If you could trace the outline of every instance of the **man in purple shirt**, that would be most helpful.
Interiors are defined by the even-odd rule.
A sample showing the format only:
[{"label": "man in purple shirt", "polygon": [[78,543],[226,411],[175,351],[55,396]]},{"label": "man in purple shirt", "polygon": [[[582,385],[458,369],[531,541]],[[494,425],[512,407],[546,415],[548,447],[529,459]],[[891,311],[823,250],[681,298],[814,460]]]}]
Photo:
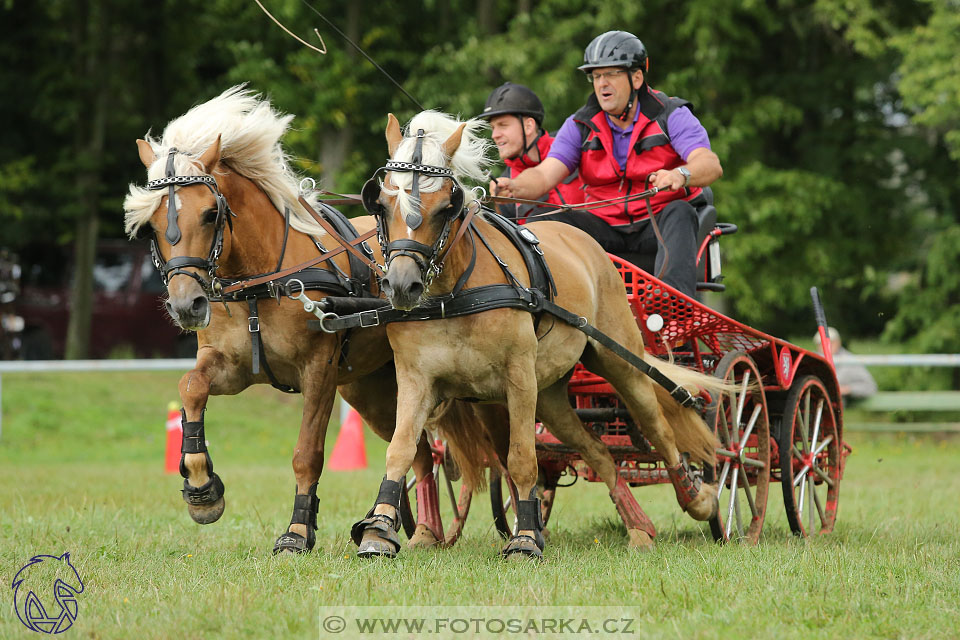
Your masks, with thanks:
[{"label": "man in purple shirt", "polygon": [[[643,79],[648,66],[646,48],[634,34],[612,30],[595,38],[585,50],[582,69],[594,88],[588,103],[567,119],[559,131],[546,160],[514,179],[498,178],[497,195],[535,200],[578,169],[585,185],[586,199],[582,209],[536,218],[558,220],[577,226],[593,236],[606,250],[637,264],[687,295],[694,296],[696,285],[697,220],[694,205],[701,199],[702,189],[723,175],[719,159],[710,148],[709,137],[685,100],[670,97],[649,87]],[[628,199],[654,186],[660,191],[650,199]]]}]

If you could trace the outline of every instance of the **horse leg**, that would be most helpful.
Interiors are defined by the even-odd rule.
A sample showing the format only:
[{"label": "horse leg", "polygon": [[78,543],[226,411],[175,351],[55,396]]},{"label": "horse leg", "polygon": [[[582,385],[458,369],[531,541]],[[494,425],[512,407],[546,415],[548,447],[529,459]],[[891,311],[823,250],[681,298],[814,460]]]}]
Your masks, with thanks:
[{"label": "horse leg", "polygon": [[507,468],[518,490],[518,496],[528,496],[528,499],[517,499],[517,534],[510,539],[501,551],[503,557],[528,557],[541,559],[544,546],[542,513],[539,499],[536,494],[537,472],[535,425],[537,397],[536,378],[534,359],[522,360],[518,358],[507,366],[505,379],[509,425],[509,445],[507,457]]},{"label": "horse leg", "polygon": [[324,459],[324,441],[336,390],[336,368],[328,365],[324,356],[321,363],[306,367],[301,383],[304,399],[304,405],[300,430],[292,462],[297,484],[292,517],[287,532],[277,538],[272,553],[290,552],[303,553],[311,551],[316,544],[317,515],[319,503],[316,493],[318,481],[322,471]]},{"label": "horse leg", "polygon": [[[341,396],[360,413],[373,432],[386,441],[390,443],[396,426],[396,375],[394,367],[390,364],[356,382],[340,386]],[[417,523],[415,532],[408,542],[408,548],[429,547],[444,541],[444,532],[439,507],[439,492],[436,479],[433,473],[433,458],[429,440],[421,437],[418,442],[413,467],[416,478]],[[370,393],[370,389],[377,389],[378,393]]]},{"label": "horse leg", "polygon": [[351,530],[351,537],[358,546],[357,555],[361,557],[395,557],[401,547],[397,533],[400,525],[399,510],[400,494],[405,488],[405,475],[412,465],[417,454],[418,445],[422,440],[423,426],[436,404],[429,380],[425,380],[415,372],[397,369],[398,395],[396,428],[388,446],[386,456],[386,471],[373,507],[362,520],[354,524]]},{"label": "horse leg", "polygon": [[594,471],[598,474],[607,486],[618,513],[626,526],[630,547],[644,550],[651,549],[656,532],[653,523],[637,503],[625,481],[619,474],[614,461],[605,445],[590,432],[586,430],[570,405],[567,393],[567,379],[566,377],[540,393],[537,406],[537,415],[548,427],[551,433],[563,442],[577,450]]},{"label": "horse leg", "polygon": [[[613,386],[624,401],[631,415],[643,434],[651,443],[663,459],[681,508],[696,520],[708,520],[717,514],[719,507],[716,488],[712,485],[699,485],[681,460],[672,429],[663,415],[652,380],[645,375],[640,374],[628,363],[602,347],[586,350],[583,360],[586,367],[602,376]],[[642,344],[633,346],[633,353],[642,353]]]},{"label": "horse leg", "polygon": [[178,385],[182,404],[181,412],[183,432],[181,450],[180,473],[184,480],[182,495],[192,519],[199,524],[213,523],[221,517],[225,507],[223,482],[213,471],[212,460],[207,451],[204,429],[204,414],[211,387],[211,367],[223,364],[220,353],[205,349],[198,353],[197,367],[183,375]]}]

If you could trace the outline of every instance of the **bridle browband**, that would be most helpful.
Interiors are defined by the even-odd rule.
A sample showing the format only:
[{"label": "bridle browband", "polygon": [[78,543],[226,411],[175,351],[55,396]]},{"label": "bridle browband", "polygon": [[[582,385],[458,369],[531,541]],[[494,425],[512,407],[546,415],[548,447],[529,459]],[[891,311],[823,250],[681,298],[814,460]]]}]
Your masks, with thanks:
[{"label": "bridle browband", "polygon": [[[182,238],[178,223],[179,212],[176,205],[175,188],[197,184],[202,184],[208,187],[215,196],[217,203],[217,218],[215,222],[215,232],[207,258],[187,256],[174,257],[167,261],[163,260],[154,233],[150,239],[150,247],[154,265],[160,272],[165,288],[172,277],[181,274],[194,278],[209,296],[215,295],[214,287],[215,275],[218,268],[217,261],[222,251],[225,225],[233,230],[232,218],[237,216],[230,208],[214,177],[210,175],[188,176],[176,174],[174,166],[175,155],[179,152],[176,148],[171,148],[168,154],[164,178],[149,181],[145,187],[150,190],[168,189],[167,227],[165,238],[174,247]],[[194,272],[186,271],[185,267],[193,267],[205,270],[209,278],[208,282]]]},{"label": "bridle browband", "polygon": [[[361,192],[361,197],[365,210],[376,218],[379,242],[383,252],[386,270],[396,256],[407,256],[414,260],[419,267],[424,285],[428,286],[443,269],[443,260],[448,250],[444,250],[454,221],[460,217],[464,210],[464,191],[451,168],[422,164],[422,147],[425,134],[424,129],[419,129],[412,162],[389,160],[366,182]],[[452,182],[450,201],[441,231],[433,245],[431,246],[406,238],[389,241],[385,219],[386,211],[379,201],[381,186],[379,175],[391,172],[413,172],[413,178],[410,196],[419,204],[419,176],[449,178]],[[405,215],[405,221],[410,229],[417,229],[423,222],[423,215],[419,211]],[[472,215],[463,218],[465,224]]]}]

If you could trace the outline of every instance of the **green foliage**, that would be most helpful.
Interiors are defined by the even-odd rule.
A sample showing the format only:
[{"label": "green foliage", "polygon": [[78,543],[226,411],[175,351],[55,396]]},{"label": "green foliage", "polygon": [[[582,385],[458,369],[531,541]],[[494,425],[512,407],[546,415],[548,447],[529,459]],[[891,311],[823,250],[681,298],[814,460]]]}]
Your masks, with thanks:
[{"label": "green foliage", "polygon": [[[135,3],[105,0],[88,4],[48,0],[36,3],[0,2],[0,85],[18,88],[18,99],[0,102],[0,121],[6,123],[0,155],[0,222],[7,231],[4,241],[18,245],[50,235],[68,239],[73,233],[77,172],[97,162],[104,234],[121,236],[119,206],[127,183],[144,179],[132,141],[234,84],[245,82],[297,117],[286,141],[300,170],[320,179],[324,188],[353,193],[384,159],[384,115],[393,111],[404,123],[419,109],[309,8],[314,7],[347,34],[424,106],[470,116],[479,112],[490,90],[506,80],[525,83],[539,93],[548,111],[544,124],[554,132],[591,91],[576,68],[590,39],[608,29],[629,29],[643,38],[652,59],[647,79],[655,88],[692,100],[726,172],[715,188],[721,220],[740,224],[740,234],[724,241],[729,302],[734,315],[778,335],[811,329],[807,288],[821,287],[830,319],[849,335],[878,335],[898,307],[918,306],[889,284],[925,274],[934,235],[960,223],[960,182],[947,154],[960,161],[960,11],[956,0],[669,0],[631,1],[544,0],[519,4],[498,0],[404,3],[273,0],[264,4],[289,29],[315,45],[314,26],[322,33],[329,52],[323,56],[302,46],[271,22],[253,2],[169,0],[145,12]],[[98,162],[83,147],[98,95],[108,95],[103,156]],[[947,283],[927,276],[930,300],[948,295]],[[100,51],[102,67],[83,68],[84,56]],[[935,322],[940,307],[908,312]],[[908,321],[915,333],[927,327]]]}]

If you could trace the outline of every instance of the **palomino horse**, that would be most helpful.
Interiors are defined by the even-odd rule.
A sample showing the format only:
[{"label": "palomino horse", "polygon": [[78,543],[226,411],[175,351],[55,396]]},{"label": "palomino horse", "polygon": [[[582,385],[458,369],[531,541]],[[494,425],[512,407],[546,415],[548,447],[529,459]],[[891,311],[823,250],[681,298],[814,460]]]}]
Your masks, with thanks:
[{"label": "palomino horse", "polygon": [[[480,121],[460,122],[444,114],[426,110],[410,121],[405,138],[391,113],[386,131],[390,157],[381,182],[369,181],[364,189],[365,206],[379,216],[381,243],[386,242],[387,270],[381,286],[396,310],[443,309],[426,321],[392,322],[387,331],[394,352],[398,385],[397,426],[386,454],[386,475],[373,509],[351,532],[361,555],[393,555],[398,547],[396,518],[398,483],[412,464],[425,422],[438,402],[458,398],[505,404],[509,413],[508,426],[487,422],[487,428],[507,428],[507,434],[490,433],[490,441],[508,440],[507,468],[522,498],[517,504],[518,530],[501,554],[540,557],[543,547],[539,500],[535,498],[537,467],[534,424],[540,419],[558,439],[575,448],[603,479],[629,534],[631,547],[649,548],[656,532],[619,475],[608,450],[580,423],[567,398],[567,383],[577,361],[606,378],[622,397],[637,425],[666,462],[680,505],[697,521],[715,517],[718,507],[716,486],[698,486],[682,461],[681,451],[693,460],[712,465],[718,443],[695,409],[683,408],[672,396],[611,351],[573,326],[590,324],[635,354],[644,354],[642,336],[627,305],[624,284],[604,250],[586,234],[562,223],[544,222],[526,226],[535,233],[558,291],[553,303],[573,313],[573,324],[539,311],[537,301],[550,292],[530,293],[531,278],[518,247],[467,204],[460,179],[482,180],[487,141],[476,135]],[[528,300],[535,313],[515,306],[451,317],[457,299],[490,300],[480,293],[485,285],[514,286],[517,300]],[[723,388],[712,378],[645,356],[661,372],[680,385],[697,385],[712,392]]]},{"label": "palomino horse", "polygon": [[[180,379],[184,435],[180,470],[185,479],[183,493],[191,517],[201,525],[217,521],[224,511],[223,487],[205,447],[204,416],[208,396],[236,394],[252,384],[271,383],[286,391],[301,390],[304,397],[303,417],[292,461],[297,488],[289,531],[279,537],[273,551],[308,551],[314,547],[318,505],[316,491],[323,464],[324,438],[338,383],[342,393],[381,438],[390,439],[395,423],[395,382],[385,330],[376,328],[335,335],[309,330],[303,307],[266,285],[227,296],[222,285],[254,275],[269,274],[300,265],[337,245],[298,202],[298,186],[279,141],[293,116],[282,116],[242,87],[235,87],[168,123],[161,140],[137,140],[141,159],[148,171],[152,189],[132,185],[125,201],[126,231],[132,236],[144,231],[153,238],[156,261],[167,284],[169,314],[183,329],[198,331],[197,365]],[[317,293],[357,289],[345,253],[292,277],[325,283]],[[426,441],[419,446],[416,466],[418,499],[437,508],[430,450]],[[410,544],[429,544],[443,539],[438,512],[421,511],[420,523]],[[374,227],[369,217],[353,221],[361,233]]]}]

